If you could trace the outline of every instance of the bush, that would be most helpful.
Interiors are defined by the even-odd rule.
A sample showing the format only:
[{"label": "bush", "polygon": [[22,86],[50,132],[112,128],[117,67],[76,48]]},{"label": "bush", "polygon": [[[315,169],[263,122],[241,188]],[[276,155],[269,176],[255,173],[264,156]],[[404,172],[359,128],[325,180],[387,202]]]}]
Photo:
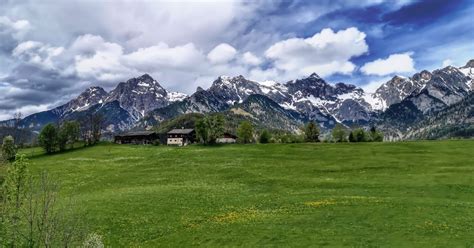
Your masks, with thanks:
[{"label": "bush", "polygon": [[14,138],[11,136],[6,136],[5,138],[4,136],[3,143],[1,149],[1,157],[6,160],[11,162],[12,161],[15,159],[16,153],[16,149],[14,141]]},{"label": "bush", "polygon": [[157,146],[161,145],[161,143],[159,139],[155,140],[154,140],[152,144],[153,146]]}]

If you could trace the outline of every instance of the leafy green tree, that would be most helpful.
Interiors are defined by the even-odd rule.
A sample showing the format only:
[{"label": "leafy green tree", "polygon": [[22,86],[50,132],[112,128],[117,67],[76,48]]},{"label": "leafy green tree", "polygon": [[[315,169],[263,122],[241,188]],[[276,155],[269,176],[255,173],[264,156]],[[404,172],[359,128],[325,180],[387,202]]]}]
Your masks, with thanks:
[{"label": "leafy green tree", "polygon": [[200,143],[207,144],[215,144],[217,139],[223,135],[224,131],[224,124],[225,122],[224,117],[221,113],[216,115],[211,115],[197,121],[195,126],[197,139],[198,139]]},{"label": "leafy green tree", "polygon": [[368,141],[366,133],[362,128],[358,128],[353,131],[354,139],[355,137],[355,142],[364,142]]},{"label": "leafy green tree", "polygon": [[376,130],[375,126],[372,126],[370,130],[370,140],[376,142],[382,142],[383,140],[383,134],[380,132]]},{"label": "leafy green tree", "polygon": [[345,142],[347,134],[346,129],[343,125],[338,123],[338,124],[334,125],[336,126],[332,129],[332,136],[335,142]]},{"label": "leafy green tree", "polygon": [[305,141],[308,142],[319,142],[319,136],[320,132],[318,127],[315,123],[314,121],[311,121],[306,125],[305,130]]},{"label": "leafy green tree", "polygon": [[197,138],[200,143],[205,144],[207,143],[208,137],[208,128],[205,120],[204,118],[199,120],[198,120],[195,125],[196,135]]},{"label": "leafy green tree", "polygon": [[16,148],[14,140],[15,139],[11,136],[7,136],[5,137],[4,137],[1,149],[1,157],[6,160],[11,162],[12,161],[15,159],[16,152]]},{"label": "leafy green tree", "polygon": [[206,119],[208,131],[208,139],[207,143],[211,144],[215,144],[217,139],[218,138],[222,136],[224,132],[224,124],[225,122],[224,117],[221,113],[216,115],[208,116]]},{"label": "leafy green tree", "polygon": [[270,142],[271,136],[270,132],[267,130],[263,130],[261,134],[260,133],[259,142],[263,144],[268,143]]},{"label": "leafy green tree", "polygon": [[67,145],[69,144],[70,148],[73,148],[75,142],[79,139],[80,133],[80,126],[78,122],[74,121],[68,121],[64,123],[63,124],[60,129],[58,135],[58,141],[59,149],[61,150],[65,150]]},{"label": "leafy green tree", "polygon": [[249,143],[253,141],[253,128],[252,124],[248,121],[242,121],[239,126],[237,130],[237,134],[239,142],[244,143],[244,144]]},{"label": "leafy green tree", "polygon": [[52,124],[47,124],[41,131],[38,138],[40,146],[42,146],[45,151],[49,154],[55,152],[57,147],[58,139],[58,133],[56,127]]}]

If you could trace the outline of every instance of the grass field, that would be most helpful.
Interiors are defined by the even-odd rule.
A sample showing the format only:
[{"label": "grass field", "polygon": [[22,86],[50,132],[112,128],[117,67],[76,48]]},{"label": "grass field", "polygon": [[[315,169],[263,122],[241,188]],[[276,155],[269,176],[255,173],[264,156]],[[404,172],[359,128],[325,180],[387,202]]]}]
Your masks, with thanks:
[{"label": "grass field", "polygon": [[474,247],[474,141],[438,141],[434,142],[337,144],[295,144],[233,145],[218,147],[193,146],[182,148],[103,144],[98,146],[45,157],[37,150],[27,150],[32,162],[31,170],[37,172],[44,169],[61,179],[62,197],[71,196],[77,203],[78,211],[86,214],[84,220],[91,228],[104,236],[107,245],[114,247],[202,246],[285,246],[430,247]]}]

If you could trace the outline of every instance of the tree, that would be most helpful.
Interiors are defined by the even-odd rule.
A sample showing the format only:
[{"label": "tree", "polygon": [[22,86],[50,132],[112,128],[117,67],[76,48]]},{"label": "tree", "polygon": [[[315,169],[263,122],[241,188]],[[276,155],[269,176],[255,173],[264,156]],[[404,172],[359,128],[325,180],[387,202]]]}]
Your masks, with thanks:
[{"label": "tree", "polygon": [[356,142],[356,140],[352,131],[350,131],[349,138],[348,137],[349,141],[350,142]]},{"label": "tree", "polygon": [[72,210],[71,206],[60,208],[58,202],[59,185],[45,172],[41,173],[37,180],[32,178],[28,171],[29,162],[23,154],[16,158],[15,162],[8,168],[7,175],[2,186],[3,200],[1,207],[2,212],[0,217],[1,233],[0,246],[5,247],[71,247],[73,243],[78,244],[82,238],[82,229],[79,223],[80,216],[66,212]]},{"label": "tree", "polygon": [[28,182],[30,179],[27,168],[28,162],[25,155],[19,155],[16,159],[8,168],[6,177],[2,186],[3,200],[1,211],[2,209],[1,222],[4,237],[9,237],[11,239],[1,240],[4,244],[2,245],[14,247],[22,245],[17,244],[17,242],[21,237],[20,228],[22,224],[20,221],[22,208],[26,195]]},{"label": "tree", "polygon": [[204,118],[199,120],[195,123],[196,135],[198,141],[203,144],[206,144],[208,139],[208,128],[205,120]]},{"label": "tree", "polygon": [[370,130],[370,140],[376,142],[382,142],[383,140],[383,134],[380,132],[376,130],[375,126],[372,126]]},{"label": "tree", "polygon": [[207,123],[208,131],[208,143],[211,144],[215,144],[217,139],[218,138],[222,136],[224,132],[224,116],[221,114],[216,114],[218,115],[209,116],[205,118]]},{"label": "tree", "polygon": [[332,136],[335,142],[342,142],[346,141],[347,132],[346,131],[345,127],[341,124],[337,123],[339,124],[334,125],[336,126],[332,129]]},{"label": "tree", "polygon": [[267,130],[263,130],[261,134],[260,133],[259,142],[263,144],[268,143],[270,142],[271,136],[270,132]]},{"label": "tree", "polygon": [[1,157],[6,160],[11,162],[12,161],[15,159],[16,151],[16,149],[14,139],[12,136],[8,136],[4,137],[1,149]]},{"label": "tree", "polygon": [[47,124],[41,131],[38,138],[39,139],[39,143],[48,154],[52,153],[56,151],[58,136],[56,127],[52,124]]},{"label": "tree", "polygon": [[249,143],[253,141],[253,128],[252,124],[248,121],[242,121],[239,126],[237,130],[237,134],[239,142],[244,143],[244,144]]},{"label": "tree", "polygon": [[102,114],[96,113],[94,114],[92,114],[90,118],[91,126],[91,132],[92,138],[91,140],[92,144],[96,144],[100,141],[103,124],[104,119]]},{"label": "tree", "polygon": [[353,134],[355,142],[364,142],[368,141],[367,138],[366,132],[361,128],[360,128],[353,130]]},{"label": "tree", "polygon": [[223,135],[224,131],[224,124],[225,122],[224,117],[221,113],[216,115],[207,116],[202,119],[196,122],[195,129],[196,127],[196,135],[200,143],[207,144],[215,144],[217,139]]},{"label": "tree", "polygon": [[80,135],[80,127],[78,122],[74,121],[68,121],[64,123],[63,124],[60,129],[58,135],[58,139],[59,149],[61,150],[65,150],[67,145],[69,144],[71,149],[72,147],[73,149],[74,144],[78,139]]},{"label": "tree", "polygon": [[310,121],[306,126],[304,132],[305,130],[305,141],[308,142],[319,142],[319,133],[320,133],[319,129],[315,123],[314,121]]}]

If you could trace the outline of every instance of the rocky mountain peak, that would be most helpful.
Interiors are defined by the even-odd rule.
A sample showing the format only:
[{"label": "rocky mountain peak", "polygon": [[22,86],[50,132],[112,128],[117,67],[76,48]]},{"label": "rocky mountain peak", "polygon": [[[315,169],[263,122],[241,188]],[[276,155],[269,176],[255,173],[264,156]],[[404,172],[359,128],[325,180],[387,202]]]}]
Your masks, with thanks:
[{"label": "rocky mountain peak", "polygon": [[308,78],[310,78],[321,79],[319,75],[317,73],[313,72]]},{"label": "rocky mountain peak", "polygon": [[465,68],[474,68],[474,59],[472,59],[468,61],[464,67]]},{"label": "rocky mountain peak", "polygon": [[420,72],[413,75],[412,79],[416,81],[422,82],[426,82],[432,79],[432,73],[426,70],[424,70]]}]

